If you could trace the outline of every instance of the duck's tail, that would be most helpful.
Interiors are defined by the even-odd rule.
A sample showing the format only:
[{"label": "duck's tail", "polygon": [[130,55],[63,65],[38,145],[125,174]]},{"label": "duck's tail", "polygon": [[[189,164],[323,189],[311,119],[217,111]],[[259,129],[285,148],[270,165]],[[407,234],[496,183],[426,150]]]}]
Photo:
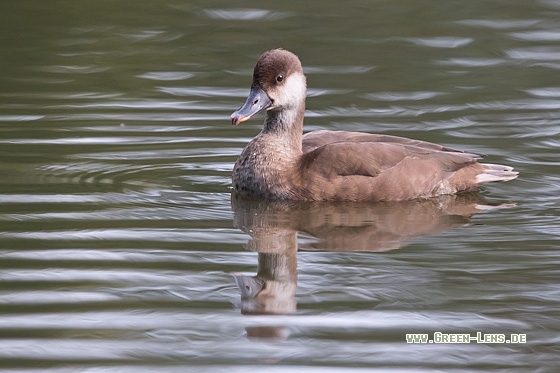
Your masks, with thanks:
[{"label": "duck's tail", "polygon": [[478,184],[482,184],[490,182],[508,181],[514,179],[518,176],[518,172],[513,171],[512,167],[494,164],[482,164],[485,168],[484,172],[477,175],[476,180]]}]

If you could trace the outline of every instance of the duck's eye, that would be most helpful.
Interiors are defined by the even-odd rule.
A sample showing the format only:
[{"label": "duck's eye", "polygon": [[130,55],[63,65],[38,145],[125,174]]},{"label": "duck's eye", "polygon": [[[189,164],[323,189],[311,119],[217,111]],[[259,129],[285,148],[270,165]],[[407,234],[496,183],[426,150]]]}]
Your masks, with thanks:
[{"label": "duck's eye", "polygon": [[278,82],[282,82],[284,78],[282,74],[280,74],[276,77],[276,81]]}]

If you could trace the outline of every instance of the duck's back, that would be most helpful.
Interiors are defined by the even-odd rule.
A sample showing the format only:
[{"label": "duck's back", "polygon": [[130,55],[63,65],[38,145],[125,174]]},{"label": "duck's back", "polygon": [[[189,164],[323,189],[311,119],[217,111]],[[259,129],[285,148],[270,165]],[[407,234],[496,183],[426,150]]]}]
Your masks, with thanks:
[{"label": "duck's back", "polygon": [[[355,143],[392,143],[413,146],[434,151],[442,151],[460,153],[466,153],[463,151],[443,146],[434,143],[395,136],[378,134],[374,134],[358,132],[341,131],[319,130],[307,133],[303,136],[302,143],[303,153],[309,152],[315,149],[328,144],[340,142]],[[476,157],[481,158],[481,156],[473,153],[469,153]]]}]

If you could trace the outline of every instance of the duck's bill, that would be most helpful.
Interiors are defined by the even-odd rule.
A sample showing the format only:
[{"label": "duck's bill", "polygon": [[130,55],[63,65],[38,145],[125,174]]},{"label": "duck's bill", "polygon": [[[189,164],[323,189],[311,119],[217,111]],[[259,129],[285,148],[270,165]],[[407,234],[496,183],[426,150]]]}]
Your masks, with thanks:
[{"label": "duck's bill", "polygon": [[251,89],[250,93],[244,105],[230,116],[231,121],[233,125],[237,125],[248,120],[261,111],[268,108],[272,103],[272,102],[266,93],[261,89],[256,87]]}]

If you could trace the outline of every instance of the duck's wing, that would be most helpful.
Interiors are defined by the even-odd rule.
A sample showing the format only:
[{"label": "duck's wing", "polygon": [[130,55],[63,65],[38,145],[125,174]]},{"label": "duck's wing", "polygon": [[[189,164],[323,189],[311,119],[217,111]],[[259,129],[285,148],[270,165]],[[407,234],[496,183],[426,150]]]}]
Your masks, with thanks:
[{"label": "duck's wing", "polygon": [[[393,143],[405,145],[409,145],[429,150],[434,150],[458,153],[465,153],[464,151],[447,147],[437,144],[429,142],[388,135],[363,133],[358,132],[320,130],[308,133],[303,136],[302,142],[303,154],[328,144],[339,142],[347,142],[352,143],[365,142],[370,143],[374,142]],[[481,157],[478,153],[477,155]]]},{"label": "duck's wing", "polygon": [[477,154],[461,152],[430,143],[389,136],[345,133],[341,135],[326,133],[326,140],[322,136],[308,135],[304,145],[307,150],[300,160],[301,186],[311,194],[310,199],[384,200],[403,200],[430,197],[443,194],[451,194],[463,190],[475,188],[480,182],[479,174],[485,174],[487,166],[476,162],[481,157]]},{"label": "duck's wing", "polygon": [[[376,177],[397,167],[402,167],[405,161],[423,169],[428,165],[435,169],[430,173],[447,173],[454,172],[466,166],[474,163],[480,158],[477,154],[429,149],[417,146],[392,142],[345,142],[341,141],[324,145],[304,154],[301,160],[301,165],[303,169],[311,170],[327,178],[356,175]],[[410,170],[412,174],[416,173]]]}]

